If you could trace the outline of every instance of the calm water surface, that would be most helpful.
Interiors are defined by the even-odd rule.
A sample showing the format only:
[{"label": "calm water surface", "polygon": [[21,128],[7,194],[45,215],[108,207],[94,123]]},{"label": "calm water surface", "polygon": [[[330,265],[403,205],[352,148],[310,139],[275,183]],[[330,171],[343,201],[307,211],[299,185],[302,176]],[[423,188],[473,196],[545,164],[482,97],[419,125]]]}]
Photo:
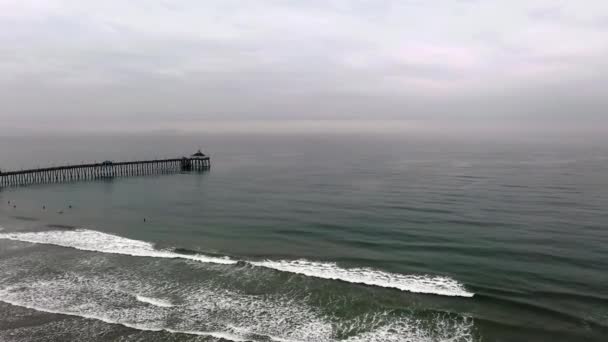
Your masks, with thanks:
[{"label": "calm water surface", "polygon": [[0,193],[0,341],[126,340],[130,341],[606,341],[608,335],[608,144],[585,142],[492,142],[434,141],[400,137],[304,136],[166,136],[41,138],[0,138],[0,168],[9,169],[86,161],[141,159],[184,155],[201,147],[212,156],[212,170],[204,173],[188,173],[1,189]]}]

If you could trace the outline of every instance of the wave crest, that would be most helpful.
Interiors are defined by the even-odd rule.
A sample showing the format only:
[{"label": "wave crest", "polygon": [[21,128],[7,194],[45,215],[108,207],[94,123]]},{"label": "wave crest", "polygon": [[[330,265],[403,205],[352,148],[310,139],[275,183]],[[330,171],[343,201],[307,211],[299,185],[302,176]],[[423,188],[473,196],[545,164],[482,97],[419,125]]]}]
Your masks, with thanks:
[{"label": "wave crest", "polygon": [[[472,297],[475,293],[467,292],[463,285],[455,280],[445,276],[411,275],[392,273],[366,268],[342,268],[335,263],[321,262],[316,262],[305,260],[276,260],[252,261],[244,260],[249,264],[285,272],[300,274],[311,277],[396,289],[409,292],[450,296]],[[144,257],[183,259],[209,263],[232,265],[242,261],[236,260],[229,257],[217,257],[194,253],[192,254],[178,253],[174,251],[155,249],[153,244],[148,242],[126,238],[89,229],[65,230],[34,232],[0,233],[0,239],[6,239],[33,243],[54,245],[88,251]]]},{"label": "wave crest", "polygon": [[169,308],[174,306],[171,302],[166,300],[138,295],[135,296],[138,301],[152,305],[163,308]]}]

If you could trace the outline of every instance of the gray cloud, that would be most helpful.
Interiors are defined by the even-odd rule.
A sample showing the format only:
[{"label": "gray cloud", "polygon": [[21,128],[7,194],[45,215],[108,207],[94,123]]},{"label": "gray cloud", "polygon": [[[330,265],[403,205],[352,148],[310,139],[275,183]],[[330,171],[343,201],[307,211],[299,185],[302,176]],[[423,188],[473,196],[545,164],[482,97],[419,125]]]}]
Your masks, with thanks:
[{"label": "gray cloud", "polygon": [[551,0],[491,2],[453,0],[435,4],[424,1],[237,1],[124,1],[5,0],[0,5],[0,69],[0,94],[2,129],[63,127],[68,120],[75,129],[144,127],[170,126],[176,128],[202,127],[210,121],[293,121],[388,120],[416,121],[445,127],[457,122],[490,125],[508,120],[541,128],[586,126],[590,122],[608,124],[604,90],[608,84],[608,3],[600,0],[581,3]]}]

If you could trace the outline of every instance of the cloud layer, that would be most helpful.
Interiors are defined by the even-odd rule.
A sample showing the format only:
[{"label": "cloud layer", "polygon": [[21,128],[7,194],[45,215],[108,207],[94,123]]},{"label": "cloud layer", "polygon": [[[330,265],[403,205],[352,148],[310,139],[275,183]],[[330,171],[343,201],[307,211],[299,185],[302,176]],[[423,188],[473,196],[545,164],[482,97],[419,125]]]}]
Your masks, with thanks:
[{"label": "cloud layer", "polygon": [[608,85],[608,1],[519,0],[500,1],[453,0],[449,1],[395,0],[306,1],[284,0],[132,1],[0,0],[0,95],[2,128],[27,128],[65,126],[86,129],[92,124],[106,129],[131,127],[176,128],[199,127],[210,121],[257,121],[295,120],[299,121],[382,120],[416,122],[412,127],[428,124],[473,123],[499,127],[505,120],[525,126],[597,128],[599,124],[608,124],[605,90]]}]

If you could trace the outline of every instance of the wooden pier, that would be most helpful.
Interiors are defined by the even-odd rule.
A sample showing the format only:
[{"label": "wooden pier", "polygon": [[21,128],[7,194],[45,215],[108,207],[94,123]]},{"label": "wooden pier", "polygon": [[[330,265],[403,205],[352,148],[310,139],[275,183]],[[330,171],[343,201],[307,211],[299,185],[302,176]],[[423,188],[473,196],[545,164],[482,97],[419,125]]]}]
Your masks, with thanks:
[{"label": "wooden pier", "polygon": [[189,157],[137,161],[117,162],[107,161],[99,163],[82,164],[14,171],[0,172],[0,188],[14,186],[87,180],[102,179],[117,177],[136,176],[168,173],[188,171],[202,171],[210,169],[210,158],[199,152]]}]

